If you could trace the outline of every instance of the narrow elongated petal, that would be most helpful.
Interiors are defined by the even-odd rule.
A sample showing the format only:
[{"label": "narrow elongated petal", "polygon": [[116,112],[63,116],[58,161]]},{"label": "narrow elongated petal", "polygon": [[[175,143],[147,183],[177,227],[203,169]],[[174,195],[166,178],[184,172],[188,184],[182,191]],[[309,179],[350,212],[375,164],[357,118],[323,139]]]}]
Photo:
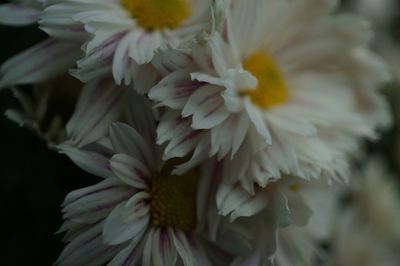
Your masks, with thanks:
[{"label": "narrow elongated petal", "polygon": [[127,184],[133,187],[143,189],[147,187],[146,182],[151,179],[151,172],[143,163],[136,159],[125,154],[116,154],[111,158],[110,163],[111,167],[113,171],[117,176],[120,179]]},{"label": "narrow elongated petal", "polygon": [[38,16],[40,12],[39,9],[23,4],[10,3],[6,4],[0,5],[0,24],[12,26],[24,26],[32,24],[37,22]]},{"label": "narrow elongated petal", "polygon": [[107,78],[92,81],[88,83],[83,87],[83,91],[79,99],[75,112],[66,126],[68,137],[74,145],[81,147],[85,145],[96,141],[104,137],[108,131],[110,124],[115,121],[120,114],[123,107],[122,103],[124,99],[123,97],[126,92],[126,88],[114,86],[115,85],[112,79]]},{"label": "narrow elongated petal", "polygon": [[94,226],[81,232],[68,244],[59,257],[55,264],[62,266],[68,266],[73,265],[82,266],[91,265],[89,266],[101,265],[108,262],[120,249],[118,246],[112,247],[103,244],[101,237],[101,231],[103,224],[99,223]]},{"label": "narrow elongated petal", "polygon": [[137,160],[143,163],[148,167],[155,169],[154,161],[155,163],[154,153],[153,153],[149,143],[145,141],[145,140],[135,129],[131,127],[126,124],[118,123],[114,123],[110,128],[110,134],[109,132],[111,142],[116,153],[122,153],[128,155]]},{"label": "narrow elongated petal", "polygon": [[191,247],[187,238],[184,233],[179,230],[172,229],[168,229],[168,232],[169,236],[173,241],[175,247],[179,256],[182,260],[184,265],[187,266],[195,265],[195,258],[193,253],[192,252]]},{"label": "narrow elongated petal", "polygon": [[49,80],[68,71],[68,69],[73,67],[76,61],[81,54],[79,46],[69,43],[60,42],[50,38],[6,61],[0,68],[0,88],[8,87],[8,86],[31,83],[35,83]]},{"label": "narrow elongated petal", "polygon": [[65,154],[78,166],[84,170],[96,176],[105,178],[110,177],[112,173],[111,168],[109,162],[109,158],[102,154],[98,152],[81,149],[72,146],[67,144],[64,144],[57,146],[60,152]]},{"label": "narrow elongated petal", "polygon": [[193,129],[209,129],[215,127],[221,123],[230,115],[229,111],[225,107],[224,102],[221,96],[220,97],[221,88],[214,86],[203,86],[195,91],[189,99],[182,111],[182,115],[185,117],[192,115],[192,125],[191,125]]},{"label": "narrow elongated petal", "polygon": [[149,215],[145,216],[132,221],[133,220],[125,220],[130,216],[129,210],[125,210],[124,203],[122,203],[114,209],[106,219],[104,224],[103,233],[103,238],[105,243],[111,245],[115,245],[120,244],[128,240],[133,239],[142,235],[149,222]]},{"label": "narrow elongated petal", "polygon": [[106,217],[112,209],[122,202],[129,199],[134,190],[126,186],[120,181],[113,178],[109,178],[95,185],[70,192],[66,197],[63,204],[64,219],[68,219],[72,221],[83,223],[90,223],[97,222],[98,220]]}]

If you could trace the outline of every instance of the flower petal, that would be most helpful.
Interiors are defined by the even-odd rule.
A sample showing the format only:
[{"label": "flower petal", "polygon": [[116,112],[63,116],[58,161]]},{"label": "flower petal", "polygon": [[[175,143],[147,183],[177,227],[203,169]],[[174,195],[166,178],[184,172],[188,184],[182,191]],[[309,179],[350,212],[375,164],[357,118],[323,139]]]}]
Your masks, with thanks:
[{"label": "flower petal", "polygon": [[182,111],[183,118],[192,115],[192,125],[191,125],[193,129],[209,129],[214,127],[218,125],[224,121],[230,114],[230,113],[225,107],[223,98],[220,95],[222,88],[210,85],[198,88],[191,96],[185,105]]},{"label": "flower petal", "polygon": [[77,148],[66,144],[62,144],[57,146],[59,152],[65,154],[78,166],[82,169],[96,176],[106,178],[111,176],[112,174],[111,168],[109,162],[109,158],[99,152],[86,150]]},{"label": "flower petal", "polygon": [[142,163],[136,159],[124,154],[116,154],[111,158],[110,163],[112,169],[116,176],[120,179],[125,183],[135,188],[143,189],[147,187],[146,181],[151,178],[151,173],[147,167]]},{"label": "flower petal", "polygon": [[3,63],[0,69],[0,88],[8,87],[8,86],[46,81],[64,73],[75,64],[75,62],[81,54],[81,51],[78,45],[58,41],[50,38],[19,54]]},{"label": "flower petal", "polygon": [[112,247],[103,244],[102,239],[101,232],[103,224],[99,223],[94,226],[92,226],[85,228],[81,231],[76,236],[64,249],[57,260],[55,264],[57,265],[64,266],[77,265],[75,266],[98,265],[102,265],[106,263],[119,251],[120,247],[118,246]]},{"label": "flower petal", "polygon": [[120,114],[123,105],[121,104],[124,99],[124,96],[127,90],[124,88],[115,86],[113,80],[109,78],[104,79],[99,79],[85,84],[78,102],[74,113],[66,126],[67,135],[73,144],[74,145],[81,147],[87,144],[92,143],[106,136],[109,127],[112,122],[115,121]]},{"label": "flower petal", "polygon": [[133,192],[133,190],[125,185],[117,179],[109,178],[95,185],[73,191],[68,194],[65,199],[63,205],[63,218],[77,222],[86,223],[92,223],[98,221],[98,220],[107,216],[113,208],[122,202],[128,200]]},{"label": "flower petal", "polygon": [[177,256],[177,252],[169,236],[167,231],[164,229],[156,229],[153,236],[153,245],[152,250],[153,254],[152,256],[154,265],[166,266],[170,265],[174,265],[176,264]]},{"label": "flower petal", "polygon": [[[154,163],[155,159],[152,151],[150,145],[155,143],[147,143],[141,135],[133,128],[126,124],[120,123],[114,123],[110,128],[109,133],[110,139],[113,146],[115,152],[128,155],[140,162],[153,169],[155,169]],[[149,118],[153,120],[155,118]]]},{"label": "flower petal", "polygon": [[14,3],[10,3],[8,4],[4,4],[0,5],[0,24],[12,26],[24,26],[32,24],[37,22],[38,16],[40,12],[39,10],[33,7],[27,5]]},{"label": "flower petal", "polygon": [[188,266],[189,266],[195,265],[195,258],[188,240],[186,236],[182,231],[168,228],[168,233],[169,237],[173,240],[174,245],[181,259],[182,259],[183,265]]},{"label": "flower petal", "polygon": [[126,209],[123,202],[114,209],[106,219],[104,224],[103,231],[103,240],[106,244],[111,245],[117,245],[129,240],[137,241],[145,231],[151,217],[147,215],[142,218],[137,219],[133,221],[129,219],[126,223],[126,218],[130,216],[129,210]]}]

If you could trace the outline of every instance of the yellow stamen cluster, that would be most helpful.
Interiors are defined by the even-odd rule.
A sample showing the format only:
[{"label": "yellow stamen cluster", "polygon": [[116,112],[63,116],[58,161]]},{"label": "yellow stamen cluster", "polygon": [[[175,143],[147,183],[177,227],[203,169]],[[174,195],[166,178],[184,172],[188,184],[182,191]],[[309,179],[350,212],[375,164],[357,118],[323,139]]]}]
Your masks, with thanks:
[{"label": "yellow stamen cluster", "polygon": [[286,85],[284,79],[276,65],[270,57],[263,53],[254,53],[245,61],[243,65],[244,69],[248,71],[257,78],[258,82],[257,88],[253,90],[247,90],[242,94],[249,96],[254,104],[264,109],[287,102],[288,98]]},{"label": "yellow stamen cluster", "polygon": [[140,26],[148,30],[161,29],[166,28],[173,29],[179,27],[182,23],[185,20],[189,17],[190,13],[190,7],[187,0],[122,0],[122,4],[131,14],[137,21]]},{"label": "yellow stamen cluster", "polygon": [[196,223],[196,202],[198,178],[197,170],[193,170],[181,176],[169,174],[172,168],[168,161],[160,174],[160,175],[152,180],[150,189],[151,198],[150,207],[152,222],[154,226],[169,227],[175,227],[186,232],[194,230]]}]

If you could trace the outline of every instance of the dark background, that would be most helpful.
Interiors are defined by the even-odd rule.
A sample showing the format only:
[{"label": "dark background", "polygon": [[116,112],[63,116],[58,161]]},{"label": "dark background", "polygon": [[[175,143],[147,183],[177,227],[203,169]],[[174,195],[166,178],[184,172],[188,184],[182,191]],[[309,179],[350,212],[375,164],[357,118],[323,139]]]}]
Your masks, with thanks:
[{"label": "dark background", "polygon": [[[66,194],[70,191],[97,182],[96,178],[88,175],[80,170],[65,157],[47,148],[46,143],[38,139],[34,133],[21,128],[16,124],[8,121],[4,115],[5,110],[11,108],[19,108],[19,104],[12,95],[11,90],[0,90],[0,212],[1,230],[0,253],[0,265],[6,266],[11,265],[51,265],[56,259],[63,247],[61,240],[62,235],[54,234],[60,227],[62,220],[60,205]],[[8,27],[0,26],[0,63],[19,52],[46,38],[45,34],[38,30],[36,26],[28,27]]]}]

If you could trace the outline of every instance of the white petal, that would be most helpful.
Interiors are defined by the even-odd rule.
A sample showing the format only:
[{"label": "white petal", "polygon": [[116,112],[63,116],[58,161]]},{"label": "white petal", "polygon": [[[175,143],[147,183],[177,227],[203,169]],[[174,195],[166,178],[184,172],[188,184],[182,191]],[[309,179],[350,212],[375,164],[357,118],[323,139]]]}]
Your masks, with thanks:
[{"label": "white petal", "polygon": [[172,239],[177,252],[182,260],[184,266],[191,266],[195,265],[195,260],[196,260],[193,253],[192,252],[191,247],[185,234],[179,230],[172,229],[168,229],[168,233],[171,240]]},{"label": "white petal", "polygon": [[170,238],[166,229],[156,229],[154,234],[153,237],[153,245],[152,250],[153,254],[152,256],[154,265],[167,266],[171,265],[175,265],[177,260],[177,252]]},{"label": "white petal", "polygon": [[75,62],[81,54],[80,48],[74,44],[66,43],[52,39],[48,39],[6,61],[0,68],[0,88],[8,86],[46,81],[66,72],[69,68],[73,67]]},{"label": "white petal", "polygon": [[110,128],[109,136],[115,152],[128,155],[140,162],[153,169],[155,169],[154,163],[155,159],[150,146],[155,143],[147,143],[141,135],[133,128],[126,124],[120,123],[114,123]]},{"label": "white petal", "polygon": [[183,118],[192,115],[192,129],[209,129],[220,124],[222,122],[228,117],[230,113],[225,107],[224,102],[220,94],[222,88],[210,85],[201,87],[196,90],[189,99],[182,111]]},{"label": "white petal", "polygon": [[60,152],[65,154],[78,166],[84,170],[96,176],[106,178],[111,176],[112,174],[111,168],[109,164],[109,158],[102,154],[98,152],[81,149],[73,147],[67,144],[64,144],[57,146]]},{"label": "white petal", "polygon": [[120,86],[122,82],[126,77],[125,84],[129,84],[130,82],[130,76],[129,72],[131,64],[132,59],[129,58],[129,47],[131,38],[131,34],[127,34],[120,40],[116,48],[113,59],[112,67],[112,71],[115,81]]},{"label": "white petal", "polygon": [[124,154],[116,154],[111,158],[110,163],[112,171],[116,174],[117,177],[127,184],[131,186],[136,188],[143,189],[147,187],[146,183],[151,177],[151,173],[147,167],[142,163],[136,159]]},{"label": "white petal", "polygon": [[150,266],[155,265],[152,261],[152,254],[154,251],[152,250],[153,246],[152,244],[153,240],[153,236],[155,232],[155,229],[151,228],[147,234],[146,235],[146,241],[145,241],[143,253],[142,258],[142,265],[145,266]]},{"label": "white petal", "polygon": [[38,16],[40,12],[39,9],[26,5],[14,3],[4,4],[0,5],[0,24],[12,26],[23,26],[31,24],[37,22]]},{"label": "white petal", "polygon": [[271,135],[266,125],[266,122],[263,118],[260,111],[253,107],[251,101],[250,103],[250,99],[246,98],[245,100],[245,104],[244,105],[246,110],[249,117],[256,129],[259,134],[264,137],[267,144],[271,144],[272,140]]},{"label": "white petal", "polygon": [[251,216],[257,213],[267,206],[268,201],[266,195],[263,193],[259,193],[254,196],[245,191],[237,184],[233,184],[229,185],[225,183],[220,185],[217,195],[217,204],[220,214],[225,215],[231,214],[230,215],[231,222],[232,221],[239,217],[244,216]]},{"label": "white petal", "polygon": [[[149,146],[155,146],[154,144],[156,141],[156,120],[157,114],[155,114],[150,101],[143,97],[139,97],[137,94],[132,91],[128,92],[128,101],[130,102],[126,119],[128,124],[136,130],[142,138],[144,138],[146,142]],[[158,157],[155,148],[153,158]]]},{"label": "white petal", "polygon": [[57,260],[55,265],[66,266],[74,265],[79,266],[84,266],[88,265],[93,266],[98,265],[102,265],[112,258],[118,251],[120,247],[112,247],[103,244],[101,237],[102,222],[98,224],[90,227],[81,231],[77,235],[65,248]]},{"label": "white petal", "polygon": [[63,218],[83,223],[92,223],[98,221],[98,220],[107,216],[113,208],[122,202],[128,200],[133,192],[134,191],[118,180],[110,178],[95,185],[70,192],[66,197],[63,206],[64,206],[63,211],[64,213]]},{"label": "white petal", "polygon": [[203,85],[200,82],[191,80],[190,74],[191,70],[183,69],[175,71],[168,75],[163,79],[155,86],[150,90],[149,95],[150,99],[157,101],[164,105],[174,109],[179,109],[183,107],[192,93],[201,87]]},{"label": "white petal", "polygon": [[92,143],[106,136],[110,124],[117,119],[121,112],[121,104],[124,99],[124,96],[126,92],[125,88],[115,86],[115,85],[112,79],[107,78],[93,81],[85,84],[74,112],[66,127],[67,134],[74,145],[81,147],[87,144]]},{"label": "white petal", "polygon": [[142,245],[137,246],[135,242],[135,244],[131,244],[126,247],[117,254],[116,255],[107,265],[108,266],[119,266],[123,265],[126,266],[130,266],[137,265],[141,256],[140,252],[141,253],[143,248]]},{"label": "white petal", "polygon": [[166,141],[170,141],[169,142],[165,149],[164,154],[164,160],[175,157],[181,157],[185,156],[195,148],[199,140],[200,136],[200,132],[193,130],[190,126],[190,119],[181,118],[180,114],[176,112],[171,111],[165,113],[163,117],[161,118],[160,123],[157,129],[158,139],[157,143],[161,144]]},{"label": "white petal", "polygon": [[163,42],[163,39],[159,31],[155,31],[151,33],[144,31],[140,31],[136,31],[134,36],[131,37],[130,43],[129,56],[135,60],[137,64],[141,65],[144,64],[149,63],[152,59],[157,49],[159,49]]},{"label": "white petal", "polygon": [[125,210],[124,203],[122,203],[114,209],[106,219],[104,224],[103,231],[103,238],[105,243],[111,245],[115,245],[120,244],[126,241],[134,239],[141,236],[145,231],[150,219],[148,215],[142,218],[137,219],[132,221],[132,220],[125,221],[128,216],[130,215],[129,210]]}]

